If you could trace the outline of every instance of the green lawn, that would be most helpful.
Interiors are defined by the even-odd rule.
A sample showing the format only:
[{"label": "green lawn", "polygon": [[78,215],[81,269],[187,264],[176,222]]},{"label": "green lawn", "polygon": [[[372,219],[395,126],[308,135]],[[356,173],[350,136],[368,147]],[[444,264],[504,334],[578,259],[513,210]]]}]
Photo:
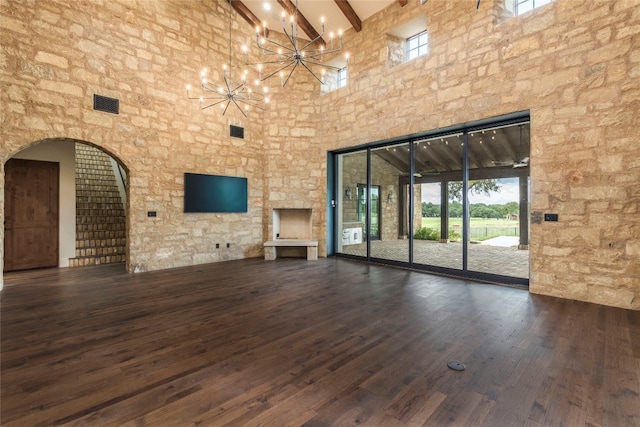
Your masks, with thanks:
[{"label": "green lawn", "polygon": [[[519,220],[494,219],[476,218],[470,218],[470,236],[471,240],[484,240],[500,236],[519,236]],[[440,218],[422,218],[422,227],[430,228],[440,231]],[[462,218],[449,218],[449,228],[461,234],[462,224]]]},{"label": "green lawn", "polygon": [[[519,227],[519,220],[494,219],[476,218],[471,218],[470,223],[471,227]],[[423,227],[440,229],[440,217],[437,218],[422,218],[422,225]],[[462,218],[449,218],[449,226],[452,227],[455,225],[462,227]]]}]

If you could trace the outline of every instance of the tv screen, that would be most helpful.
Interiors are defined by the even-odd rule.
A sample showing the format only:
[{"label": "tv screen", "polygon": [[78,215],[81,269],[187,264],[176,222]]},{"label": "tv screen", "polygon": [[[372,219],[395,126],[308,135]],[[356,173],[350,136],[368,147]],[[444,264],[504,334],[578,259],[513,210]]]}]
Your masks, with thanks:
[{"label": "tv screen", "polygon": [[227,213],[248,212],[248,185],[247,178],[189,173],[184,173],[184,213],[203,213],[208,212]]}]

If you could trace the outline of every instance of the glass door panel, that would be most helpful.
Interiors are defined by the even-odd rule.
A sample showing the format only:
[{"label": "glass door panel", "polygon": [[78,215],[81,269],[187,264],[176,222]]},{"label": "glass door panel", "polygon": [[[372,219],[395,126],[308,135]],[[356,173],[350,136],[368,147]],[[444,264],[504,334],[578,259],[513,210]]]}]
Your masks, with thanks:
[{"label": "glass door panel", "polygon": [[337,237],[337,253],[366,257],[366,241],[364,234],[366,227],[366,199],[361,200],[359,193],[359,184],[367,182],[367,152],[365,150],[352,153],[338,155],[337,176],[338,200]]},{"label": "glass door panel", "polygon": [[[380,240],[380,215],[381,211],[380,202],[380,186],[372,185],[369,201],[371,205],[371,218],[369,234],[371,240]],[[368,207],[366,193],[367,191],[366,184],[358,184],[357,190],[358,198],[358,220],[366,224],[366,219]],[[367,237],[366,229],[365,227],[364,237]]]},{"label": "glass door panel", "polygon": [[469,201],[469,225],[468,270],[492,274],[529,279],[528,229],[529,231],[529,123],[482,130],[469,133],[469,187],[467,192]]},{"label": "glass door panel", "polygon": [[408,191],[410,167],[410,153],[409,143],[371,149],[371,179],[370,196],[371,218],[371,257],[402,263],[409,263],[409,242],[408,238],[413,228],[409,222],[410,196]]},{"label": "glass door panel", "polygon": [[419,219],[414,232],[413,247],[413,264],[461,270],[463,249],[461,241],[462,237],[462,201],[458,190],[462,182],[462,166],[463,146],[462,134],[454,134],[435,138],[427,138],[414,142],[415,164],[414,180],[416,188],[418,210],[416,214]]}]

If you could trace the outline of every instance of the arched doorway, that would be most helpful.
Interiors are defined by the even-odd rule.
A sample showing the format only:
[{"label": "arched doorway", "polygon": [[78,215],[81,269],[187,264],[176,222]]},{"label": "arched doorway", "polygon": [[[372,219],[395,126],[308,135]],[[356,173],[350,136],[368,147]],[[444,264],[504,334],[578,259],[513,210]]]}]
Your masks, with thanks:
[{"label": "arched doorway", "polygon": [[[53,138],[34,142],[13,155],[5,164],[4,200],[5,204],[4,263],[3,271],[48,267],[74,267],[118,262],[125,268],[128,260],[127,247],[127,205],[128,196],[126,186],[127,168],[122,162],[103,149],[85,141],[62,138]],[[25,254],[48,252],[48,260],[38,264],[38,258],[25,263]],[[39,217],[44,220],[36,224],[28,218],[36,214],[30,206],[45,206]],[[52,165],[53,169],[45,180],[52,184],[44,189],[41,168],[46,165]],[[32,197],[47,199],[47,203],[37,200],[19,199],[26,196],[30,192]],[[23,189],[24,185],[38,185],[38,192]],[[31,174],[32,179],[19,179],[19,175],[27,176]],[[17,170],[18,178],[10,176]],[[55,173],[55,179],[50,178]]]}]

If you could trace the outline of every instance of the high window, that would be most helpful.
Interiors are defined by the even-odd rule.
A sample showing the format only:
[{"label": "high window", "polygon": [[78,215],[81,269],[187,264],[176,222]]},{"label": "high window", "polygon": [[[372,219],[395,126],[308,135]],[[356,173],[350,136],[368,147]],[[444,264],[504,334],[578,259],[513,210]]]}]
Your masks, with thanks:
[{"label": "high window", "polygon": [[426,30],[406,39],[406,55],[405,57],[407,61],[411,60],[415,58],[426,54],[428,50],[428,36]]},{"label": "high window", "polygon": [[534,9],[550,3],[553,0],[513,0],[513,11],[515,16],[521,15]]},{"label": "high window", "polygon": [[347,69],[346,67],[339,70],[338,69],[337,76],[337,88],[339,88],[346,87],[347,83]]}]

